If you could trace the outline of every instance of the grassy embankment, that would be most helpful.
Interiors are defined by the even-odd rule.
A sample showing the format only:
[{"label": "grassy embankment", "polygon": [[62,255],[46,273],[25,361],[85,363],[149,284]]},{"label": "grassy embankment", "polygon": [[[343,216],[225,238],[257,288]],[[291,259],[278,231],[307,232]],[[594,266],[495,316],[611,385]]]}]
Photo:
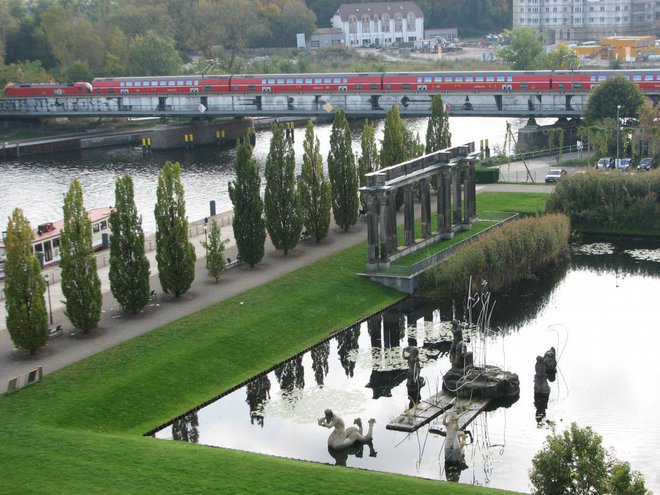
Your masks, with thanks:
[{"label": "grassy embankment", "polygon": [[[400,299],[401,295],[354,275],[363,269],[366,246],[362,243],[291,274],[230,299],[46,376],[43,382],[0,399],[0,436],[3,472],[0,482],[0,493],[351,493],[489,493],[483,488],[333,467],[229,450],[141,437],[142,433],[225,391],[353,322]],[[511,211],[516,194],[501,194],[497,199]]]}]

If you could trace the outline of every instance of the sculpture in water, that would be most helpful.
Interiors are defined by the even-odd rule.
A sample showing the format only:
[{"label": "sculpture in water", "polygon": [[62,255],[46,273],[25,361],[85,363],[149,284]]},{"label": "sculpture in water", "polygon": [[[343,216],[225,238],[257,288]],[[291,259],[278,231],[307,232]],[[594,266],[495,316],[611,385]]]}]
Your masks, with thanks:
[{"label": "sculpture in water", "polygon": [[425,379],[420,375],[421,371],[421,367],[419,357],[419,349],[413,346],[409,346],[404,349],[401,356],[408,361],[408,374],[406,383],[409,401],[408,409],[412,408],[421,402],[421,389],[425,383]]},{"label": "sculpture in water", "polygon": [[333,413],[331,409],[325,409],[325,416],[318,420],[318,425],[328,428],[334,428],[328,439],[328,447],[337,450],[345,449],[350,447],[357,442],[363,443],[367,443],[372,440],[373,430],[373,426],[375,422],[373,418],[368,421],[369,426],[367,434],[363,435],[362,423],[359,417],[353,422],[358,426],[346,428],[343,419]]},{"label": "sculpture in water", "polygon": [[450,350],[450,361],[453,367],[459,369],[469,368],[473,366],[473,356],[472,352],[467,350],[467,346],[463,339],[462,330],[458,321],[453,319],[452,326],[453,341]]},{"label": "sculpture in water", "polygon": [[[460,429],[458,417],[454,412],[450,411],[443,418],[443,424],[445,428],[446,434],[445,446],[444,450],[445,454],[445,472],[449,481],[458,481],[461,471],[467,468],[464,455],[463,449],[466,443],[466,433]],[[466,432],[471,438],[470,432]]]}]

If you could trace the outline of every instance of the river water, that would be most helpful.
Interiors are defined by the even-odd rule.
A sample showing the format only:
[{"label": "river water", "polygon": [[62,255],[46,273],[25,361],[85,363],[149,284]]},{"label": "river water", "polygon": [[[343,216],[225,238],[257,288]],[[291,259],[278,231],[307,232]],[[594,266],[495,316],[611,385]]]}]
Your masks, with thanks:
[{"label": "river water", "polygon": [[[124,174],[130,174],[134,180],[136,204],[142,217],[145,234],[155,232],[154,210],[158,173],[166,160],[181,162],[188,217],[193,221],[209,215],[209,201],[215,200],[217,213],[232,209],[228,194],[228,183],[235,178],[234,172],[235,150],[208,146],[192,150],[174,150],[155,152],[150,156],[143,156],[140,147],[108,148],[37,156],[1,161],[2,177],[0,184],[0,230],[5,230],[8,217],[16,206],[22,208],[33,226],[61,219],[63,198],[73,178],[77,176],[83,187],[86,208],[114,205],[114,183],[116,178]],[[492,150],[502,147],[506,131],[506,119],[457,117],[449,119],[453,145],[475,141],[478,149],[480,139],[488,139]],[[270,131],[257,132],[254,156],[262,168],[269,152]],[[315,129],[320,142],[321,154],[326,160],[329,149],[331,123],[321,123]],[[298,167],[302,164],[304,127],[300,124],[295,132],[295,150]],[[428,118],[407,120],[409,127],[424,140]],[[353,144],[355,152],[360,150],[361,121],[353,124]],[[376,121],[376,139],[382,139],[384,120]],[[514,131],[526,123],[526,119],[510,119]]]},{"label": "river water", "polygon": [[[660,494],[660,472],[655,451],[660,440],[658,423],[660,369],[656,364],[659,343],[656,305],[660,291],[660,241],[639,239],[591,239],[573,247],[570,264],[532,284],[520,285],[509,292],[482,298],[485,304],[473,306],[472,320],[487,306],[491,331],[485,336],[467,331],[476,363],[494,365],[520,376],[520,397],[514,404],[481,414],[468,427],[474,440],[465,448],[466,469],[460,473],[460,482],[530,493],[528,474],[532,458],[552,431],[562,432],[574,421],[581,427],[590,426],[603,438],[603,445],[645,475],[646,487]],[[428,398],[440,388],[443,374],[449,370],[450,321],[455,318],[467,322],[466,301],[448,299],[428,301],[409,299],[399,305],[353,327],[342,334],[286,362],[235,391],[183,417],[156,433],[156,438],[173,439],[305,460],[442,480],[447,479],[443,452],[444,438],[424,427],[410,434],[384,428],[407,407],[407,364],[402,357],[402,348],[412,344],[420,349],[421,375],[426,381],[421,400]],[[326,407],[343,417],[348,428],[356,417],[376,419],[372,445],[340,456],[329,451],[326,444],[329,431],[316,425]],[[535,358],[553,346],[557,351],[558,371],[541,419],[533,391]]]}]

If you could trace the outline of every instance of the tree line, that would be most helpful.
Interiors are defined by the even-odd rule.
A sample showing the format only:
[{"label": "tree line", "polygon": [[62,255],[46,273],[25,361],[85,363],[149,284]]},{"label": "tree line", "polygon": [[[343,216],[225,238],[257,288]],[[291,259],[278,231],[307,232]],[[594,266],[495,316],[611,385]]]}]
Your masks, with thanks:
[{"label": "tree line", "polygon": [[[229,183],[228,190],[234,209],[233,230],[241,261],[253,267],[261,261],[265,253],[266,231],[275,248],[287,255],[302,238],[310,238],[318,243],[329,234],[331,212],[337,226],[345,232],[357,223],[360,206],[359,187],[364,184],[365,174],[424,153],[418,136],[413,136],[400,117],[397,107],[393,106],[386,119],[385,136],[379,153],[373,126],[368,120],[364,122],[359,159],[352,152],[350,127],[343,111],[338,111],[332,126],[327,178],[313,123],[309,120],[305,132],[303,164],[300,176],[296,177],[292,136],[286,136],[282,125],[275,122],[264,172],[266,184],[263,200],[261,196],[261,177],[248,140],[239,141],[235,165],[236,179]],[[17,207],[8,220],[6,240],[5,287],[8,331],[16,347],[35,353],[44,346],[49,335],[45,298],[46,287],[41,271],[41,265],[32,248],[33,232],[29,221]],[[64,226],[61,234],[60,261],[62,290],[65,301],[65,314],[75,328],[85,334],[97,327],[101,314],[102,296],[92,241],[92,227],[84,203],[82,185],[74,178],[64,199]],[[115,179],[115,203],[110,216],[111,241],[109,278],[112,293],[125,313],[140,313],[149,302],[152,294],[149,283],[150,265],[145,253],[142,223],[135,204],[132,178],[127,175]],[[166,162],[159,175],[154,213],[156,220],[156,258],[160,284],[164,292],[178,298],[190,289],[195,277],[196,251],[188,239],[188,223],[179,163]],[[227,266],[219,225],[211,218],[209,234],[202,244],[206,251],[207,274],[217,282]],[[450,146],[448,129],[437,129],[448,125],[447,116],[441,97],[437,95],[427,132],[427,152]]]},{"label": "tree line", "polygon": [[[0,0],[0,83],[11,81],[47,82],[52,79],[63,81],[90,80],[94,77],[168,75],[185,71],[198,72],[204,68],[204,64],[187,66],[194,56],[215,60],[214,70],[231,73],[240,71],[239,54],[247,48],[296,47],[296,33],[304,33],[308,37],[318,27],[329,26],[331,17],[342,2],[338,0],[187,0],[39,0]],[[463,34],[498,32],[511,24],[511,0],[466,0],[461,2],[417,0],[424,13],[426,27],[460,27]]]}]

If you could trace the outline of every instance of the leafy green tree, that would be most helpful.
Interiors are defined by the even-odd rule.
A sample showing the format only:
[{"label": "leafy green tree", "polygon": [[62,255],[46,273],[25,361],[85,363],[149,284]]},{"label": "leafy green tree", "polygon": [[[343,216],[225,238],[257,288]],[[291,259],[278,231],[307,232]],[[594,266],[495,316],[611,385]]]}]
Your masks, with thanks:
[{"label": "leafy green tree", "polygon": [[451,147],[451,133],[449,129],[449,117],[442,99],[442,95],[433,95],[432,106],[432,113],[427,125],[426,138],[426,143],[425,152],[429,153]]},{"label": "leafy green tree", "polygon": [[404,139],[404,125],[397,106],[394,104],[387,114],[385,121],[384,135],[381,148],[380,159],[381,167],[386,167],[403,162],[407,159],[406,147]]},{"label": "leafy green tree", "polygon": [[150,297],[149,274],[149,262],[145,254],[144,243],[144,235],[141,224],[141,218],[138,214],[134,199],[134,191],[132,179],[128,174],[117,179],[115,185],[115,206],[110,217],[110,225],[112,236],[110,250],[110,262],[109,277],[112,294],[125,312],[137,313],[148,304]]},{"label": "leafy green tree", "polygon": [[92,226],[83,203],[83,191],[79,181],[74,179],[64,199],[63,209],[64,213],[64,226],[61,236],[60,254],[61,282],[62,292],[66,300],[66,308],[65,313],[73,325],[85,333],[96,327],[100,318],[102,302],[101,283],[97,273],[96,261],[92,240]]},{"label": "leafy green tree", "polygon": [[237,149],[237,155],[235,168],[236,180],[229,183],[228,190],[234,208],[233,231],[239,253],[243,262],[247,263],[252,267],[261,261],[264,255],[264,249],[266,234],[265,222],[263,216],[264,205],[260,195],[260,178],[257,164],[252,155],[252,148],[248,140],[244,139],[239,142]]},{"label": "leafy green tree", "polygon": [[266,185],[264,200],[264,207],[266,219],[266,227],[271,240],[276,249],[283,250],[285,256],[299,242],[302,225],[302,219],[299,211],[295,179],[295,158],[293,148],[290,140],[284,137],[284,130],[282,124],[275,124],[272,128],[272,136],[269,153],[266,161],[265,170]]},{"label": "leafy green tree", "polygon": [[220,229],[215,219],[211,219],[211,227],[208,236],[208,240],[202,243],[202,244],[206,251],[206,266],[208,275],[217,282],[220,276],[226,270],[226,262],[224,254],[224,246],[225,242],[222,241],[220,235]]},{"label": "leafy green tree", "polygon": [[646,99],[644,95],[638,87],[631,81],[622,77],[614,77],[596,86],[591,92],[588,99],[584,115],[587,122],[592,123],[604,118],[615,118],[617,115],[617,107],[621,106],[619,113],[621,118],[638,118],[640,110]]},{"label": "leafy green tree", "polygon": [[309,120],[307,125],[305,137],[302,171],[298,189],[299,195],[300,212],[302,216],[303,223],[309,234],[318,242],[327,236],[329,230],[332,199],[331,187],[329,182],[323,175],[323,161],[320,151],[320,144],[318,139],[315,135],[313,122]]},{"label": "leafy green tree", "polygon": [[571,49],[568,46],[565,42],[560,42],[553,48],[547,56],[544,64],[546,68],[554,70],[577,70],[582,69],[582,62],[579,56]]},{"label": "leafy green tree", "polygon": [[137,36],[131,44],[129,51],[129,58],[128,69],[132,75],[153,76],[175,74],[181,71],[182,61],[172,41],[162,37],[153,31],[149,31],[143,36]]},{"label": "leafy green tree", "polygon": [[46,289],[44,280],[41,276],[41,266],[32,249],[33,234],[29,221],[23,214],[21,209],[16,208],[8,220],[5,242],[6,247],[5,278],[4,290],[7,315],[6,320],[7,328],[13,343],[16,347],[27,350],[32,354],[36,353],[46,342],[48,337],[48,322],[44,294]]},{"label": "leafy green tree", "polygon": [[278,33],[277,44],[281,46],[296,46],[296,33],[304,33],[307,40],[316,27],[316,17],[313,11],[308,8],[302,0],[294,0],[285,3],[282,7],[279,22],[274,27],[272,31]]},{"label": "leafy green tree", "polygon": [[333,205],[333,214],[335,222],[342,230],[346,231],[357,223],[359,205],[358,192],[358,180],[354,154],[352,148],[351,132],[343,110],[339,110],[336,115],[332,127],[330,139],[330,149],[327,161],[330,181],[332,189]]},{"label": "leafy green tree", "polygon": [[158,177],[157,200],[155,207],[156,231],[156,257],[162,289],[167,293],[173,293],[175,297],[179,297],[191,287],[195,274],[195,266],[196,256],[194,246],[188,241],[188,223],[185,206],[184,190],[180,177],[180,163],[167,161]]},{"label": "leafy green tree", "polygon": [[[363,129],[361,139],[361,154],[358,160],[358,172],[359,186],[362,187],[366,185],[366,174],[376,171],[379,167],[379,157],[375,137],[375,130],[372,124],[366,119]],[[362,197],[360,200],[363,209],[366,209],[367,206]]]},{"label": "leafy green tree", "polygon": [[[543,449],[536,454],[532,461],[532,468],[530,472],[530,481],[534,487],[533,494],[538,495],[597,495],[609,493],[645,495],[649,492],[645,489],[643,478],[637,473],[630,473],[630,467],[626,463],[622,464],[611,457],[602,445],[602,438],[589,427],[581,428],[575,423],[571,423],[570,429],[561,434],[547,436]],[[609,491],[612,487],[617,491]]]},{"label": "leafy green tree", "polygon": [[528,28],[518,28],[510,31],[510,44],[503,47],[498,51],[498,55],[501,59],[510,64],[513,69],[518,70],[527,70],[537,68],[544,55],[543,48],[539,33],[536,29]]}]

